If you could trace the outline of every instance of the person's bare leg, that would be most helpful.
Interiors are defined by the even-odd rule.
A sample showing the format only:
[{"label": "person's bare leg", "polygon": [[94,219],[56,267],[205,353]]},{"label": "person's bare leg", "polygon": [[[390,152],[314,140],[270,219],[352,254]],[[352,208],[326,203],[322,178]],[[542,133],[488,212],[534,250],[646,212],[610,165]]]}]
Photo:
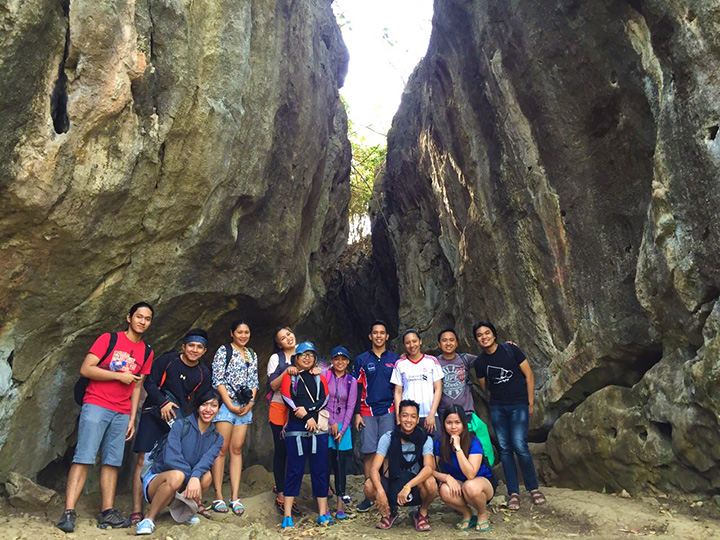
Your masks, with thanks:
[{"label": "person's bare leg", "polygon": [[133,473],[132,494],[132,513],[142,513],[143,509],[142,481],[141,476],[142,467],[146,454],[142,452],[137,455],[137,462]]},{"label": "person's bare leg", "polygon": [[243,460],[242,452],[247,432],[248,425],[237,425],[233,427],[230,445],[230,470],[231,500],[237,500],[239,497],[239,491],[241,479]]},{"label": "person's bare leg", "polygon": [[78,500],[86,481],[89,465],[85,464],[73,463],[69,471],[66,489],[65,504],[65,508],[69,510],[74,510]]},{"label": "person's bare leg", "polygon": [[101,497],[102,505],[101,510],[103,511],[114,508],[114,502],[117,482],[118,468],[114,466],[104,465],[101,467],[100,480]]},{"label": "person's bare leg", "polygon": [[325,516],[328,512],[328,510],[327,497],[319,497],[315,500],[317,500],[318,508],[318,515],[321,516]]},{"label": "person's bare leg", "polygon": [[466,501],[476,509],[478,513],[478,523],[488,521],[486,505],[488,500],[492,497],[493,491],[491,483],[485,477],[477,477],[463,483],[463,495]]},{"label": "person's bare leg", "polygon": [[421,499],[419,510],[420,515],[427,515],[429,507],[438,494],[437,482],[435,480],[432,476],[431,477],[421,484],[420,484],[419,488]]},{"label": "person's bare leg", "polygon": [[462,514],[462,520],[468,520],[473,516],[472,511],[465,501],[462,495],[453,495],[450,491],[446,484],[441,484],[439,491],[439,495],[444,503]]},{"label": "person's bare leg", "polygon": [[213,463],[212,472],[213,483],[215,494],[215,500],[219,500],[223,501],[222,486],[224,477],[225,463],[225,459],[230,443],[233,425],[229,422],[216,422],[214,425],[218,433],[223,436],[223,443],[218,456]]},{"label": "person's bare leg", "polygon": [[146,519],[155,520],[160,511],[174,499],[176,491],[181,488],[185,478],[185,474],[177,470],[162,472],[150,482],[147,489],[150,502],[150,507],[146,515]]},{"label": "person's bare leg", "polygon": [[284,517],[291,517],[292,515],[292,508],[294,501],[295,497],[293,496],[287,496],[286,494],[284,502]]},{"label": "person's bare leg", "polygon": [[364,454],[363,466],[364,472],[364,476],[367,481],[370,477],[372,462],[374,458],[375,454],[374,453],[370,454]]}]

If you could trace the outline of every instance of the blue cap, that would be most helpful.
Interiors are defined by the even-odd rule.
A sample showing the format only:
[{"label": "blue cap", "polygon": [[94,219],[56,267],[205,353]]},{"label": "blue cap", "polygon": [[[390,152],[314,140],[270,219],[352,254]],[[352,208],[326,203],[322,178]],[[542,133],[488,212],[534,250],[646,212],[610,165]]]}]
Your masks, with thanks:
[{"label": "blue cap", "polygon": [[341,346],[337,346],[332,349],[331,355],[331,359],[341,355],[346,357],[346,358],[350,359],[350,357],[349,353],[345,347]]},{"label": "blue cap", "polygon": [[309,351],[314,352],[317,356],[317,352],[313,343],[309,341],[305,341],[296,346],[296,355],[302,354]]}]

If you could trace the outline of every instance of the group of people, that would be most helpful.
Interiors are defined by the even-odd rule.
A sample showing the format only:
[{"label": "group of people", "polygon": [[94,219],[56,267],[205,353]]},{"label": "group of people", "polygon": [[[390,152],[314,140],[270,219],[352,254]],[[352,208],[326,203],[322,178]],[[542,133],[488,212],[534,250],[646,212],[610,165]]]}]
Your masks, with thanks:
[{"label": "group of people", "polygon": [[[328,525],[347,518],[346,474],[352,455],[352,425],[359,434],[364,470],[364,499],[355,508],[365,513],[374,505],[380,513],[379,529],[390,529],[397,519],[399,507],[418,506],[411,516],[417,531],[430,531],[428,509],[437,496],[462,515],[457,529],[490,530],[486,507],[497,485],[491,469],[493,456],[486,425],[474,413],[471,372],[475,371],[480,387],[490,398],[490,418],[495,429],[508,490],[508,509],[519,509],[520,495],[514,456],[518,459],[524,482],[534,504],[544,504],[527,442],[528,419],[533,407],[534,383],[532,371],[523,352],[513,343],[498,343],[496,328],[487,320],[474,325],[473,335],[482,350],[479,356],[457,353],[458,335],[451,327],[438,333],[439,358],[424,353],[420,333],[410,328],[401,335],[405,352],[400,356],[386,348],[389,337],[386,323],[376,320],[369,329],[370,349],[352,360],[346,347],[334,347],[326,364],[311,341],[297,342],[292,329],[283,326],[275,334],[275,351],[267,362],[268,419],[274,442],[273,468],[277,507],[283,516],[281,527],[290,530],[299,511],[296,503],[307,461],[320,525]],[[174,520],[196,524],[201,516],[210,517],[210,512],[244,514],[240,494],[243,448],[260,390],[257,355],[248,345],[252,333],[248,322],[238,321],[231,324],[228,343],[218,346],[210,369],[200,361],[208,349],[208,332],[196,327],[183,336],[181,352],[169,352],[156,359],[142,338],[153,321],[154,309],[143,301],[130,307],[126,332],[103,334],[93,343],[82,365],[75,398],[82,406],[78,428],[78,440],[67,483],[65,509],[57,527],[66,532],[74,532],[77,502],[89,469],[100,453],[101,510],[97,526],[119,528],[136,524],[138,534],[152,534],[158,513],[168,505]],[[133,438],[137,460],[133,478],[133,511],[127,518],[114,508],[115,489],[126,442]],[[223,482],[229,450],[230,499],[224,497]],[[210,508],[203,507],[202,494],[213,486],[214,499]],[[334,491],[337,500],[334,516],[328,508],[328,495]],[[140,408],[141,386],[148,395]],[[330,486],[330,470],[334,477],[334,490]],[[138,408],[141,414],[135,434]]]}]

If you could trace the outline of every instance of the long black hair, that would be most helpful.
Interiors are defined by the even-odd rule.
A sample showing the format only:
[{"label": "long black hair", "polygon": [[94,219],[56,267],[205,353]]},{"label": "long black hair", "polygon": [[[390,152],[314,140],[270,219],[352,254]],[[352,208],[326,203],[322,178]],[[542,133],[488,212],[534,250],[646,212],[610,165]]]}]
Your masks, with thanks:
[{"label": "long black hair", "polygon": [[455,404],[444,411],[442,420],[440,444],[440,453],[441,461],[445,463],[451,463],[454,453],[450,440],[450,436],[447,432],[445,426],[446,419],[452,414],[457,414],[463,426],[463,430],[460,436],[460,446],[463,453],[468,457],[472,439],[468,426],[466,412],[462,406]]}]

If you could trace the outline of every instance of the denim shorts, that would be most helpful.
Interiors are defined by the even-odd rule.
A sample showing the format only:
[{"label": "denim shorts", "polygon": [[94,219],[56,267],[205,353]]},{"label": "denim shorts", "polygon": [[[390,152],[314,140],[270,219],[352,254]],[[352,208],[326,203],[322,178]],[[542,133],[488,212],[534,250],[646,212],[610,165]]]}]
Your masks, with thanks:
[{"label": "denim shorts", "polygon": [[[242,416],[237,415],[231,412],[223,402],[220,409],[213,422],[230,422],[233,426],[242,425],[247,425],[252,424],[252,417],[253,419],[252,409]],[[233,402],[233,406],[240,406],[238,402]]]},{"label": "denim shorts", "polygon": [[73,463],[94,465],[99,450],[100,451],[102,465],[121,467],[123,459],[126,434],[130,416],[126,414],[119,413],[97,405],[85,403],[82,407],[80,417],[78,431],[78,440],[74,456]]},{"label": "denim shorts", "polygon": [[142,479],[142,485],[143,495],[147,503],[151,502],[149,499],[147,490],[150,483],[160,473],[156,473],[148,472]]},{"label": "denim shorts", "polygon": [[396,421],[396,416],[394,412],[379,416],[362,416],[365,426],[360,430],[361,452],[365,454],[372,454],[376,452],[378,442],[381,436],[387,432],[395,429]]}]

